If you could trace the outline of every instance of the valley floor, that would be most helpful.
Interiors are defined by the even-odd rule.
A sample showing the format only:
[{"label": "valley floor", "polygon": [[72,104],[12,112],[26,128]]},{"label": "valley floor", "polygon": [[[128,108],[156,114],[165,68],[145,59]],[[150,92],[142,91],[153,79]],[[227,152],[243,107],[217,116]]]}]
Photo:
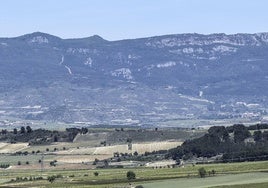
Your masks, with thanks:
[{"label": "valley floor", "polygon": [[[128,187],[130,182],[133,186],[142,185],[146,188],[161,188],[159,187],[172,188],[186,187],[199,188],[221,186],[238,186],[242,183],[247,188],[250,184],[254,187],[261,187],[268,184],[268,161],[262,161],[260,162],[246,162],[236,163],[214,164],[192,165],[186,165],[185,167],[173,168],[146,168],[142,167],[130,168],[108,169],[75,169],[71,170],[57,169],[48,169],[42,172],[40,170],[18,169],[1,169],[0,172],[1,176],[0,187],[72,187],[76,188],[80,187],[89,188],[117,188]],[[207,171],[215,170],[217,174],[201,178],[198,177],[198,168],[204,167]],[[128,171],[133,171],[136,175],[136,179],[129,181],[126,176]],[[48,177],[53,175],[58,177],[51,184],[48,180]],[[42,177],[42,180],[37,180],[36,177]],[[97,177],[94,172],[99,172]]]},{"label": "valley floor", "polygon": [[262,183],[267,183],[266,185],[268,185],[268,174],[267,172],[258,172],[254,173],[233,174],[202,178],[187,178],[170,180],[160,181],[144,184],[144,188],[164,188],[162,187],[169,188],[184,188],[188,187],[195,188],[201,188],[218,186],[222,186],[243,185]]}]

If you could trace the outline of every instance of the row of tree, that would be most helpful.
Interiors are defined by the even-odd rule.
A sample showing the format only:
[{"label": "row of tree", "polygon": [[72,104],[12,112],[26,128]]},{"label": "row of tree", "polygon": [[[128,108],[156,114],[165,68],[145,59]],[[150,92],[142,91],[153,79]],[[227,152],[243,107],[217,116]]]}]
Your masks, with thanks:
[{"label": "row of tree", "polygon": [[182,146],[169,150],[167,156],[172,158],[176,160],[181,159],[188,159],[194,157],[211,157],[219,155],[222,155],[222,160],[225,162],[234,161],[257,160],[261,160],[268,159],[268,131],[260,130],[254,131],[252,135],[248,129],[249,128],[241,124],[237,124],[229,127],[220,126],[216,126],[209,128],[208,133],[201,137],[196,139],[190,140],[185,141]]}]

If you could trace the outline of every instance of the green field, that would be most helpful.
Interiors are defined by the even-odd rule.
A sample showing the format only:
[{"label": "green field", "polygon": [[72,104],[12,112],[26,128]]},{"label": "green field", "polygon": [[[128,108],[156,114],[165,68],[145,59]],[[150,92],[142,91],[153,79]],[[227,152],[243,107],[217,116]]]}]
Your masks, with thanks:
[{"label": "green field", "polygon": [[268,186],[268,182],[264,183],[253,183],[247,184],[231,185],[226,185],[222,186],[210,187],[213,188],[267,188]]},{"label": "green field", "polygon": [[217,176],[204,178],[186,178],[171,180],[159,181],[151,183],[144,184],[143,186],[146,188],[163,188],[161,187],[170,188],[186,188],[184,187],[199,188],[212,187],[222,185],[232,185],[241,184],[258,183],[262,183],[264,182],[268,183],[268,173],[263,173],[260,172],[256,173],[252,173],[234,174]]},{"label": "green field", "polygon": [[[158,168],[158,169],[139,167],[141,168],[121,169],[87,169],[79,170],[75,169],[73,170],[55,169],[51,168],[44,171],[37,170],[13,168],[7,169],[1,169],[0,172],[1,176],[0,187],[78,187],[96,188],[115,187],[126,186],[129,182],[126,177],[126,173],[130,170],[134,171],[136,175],[136,179],[131,182],[135,185],[143,185],[148,188],[153,187],[180,187],[178,186],[187,187],[205,187],[240,184],[263,185],[255,183],[268,183],[268,161],[264,161],[262,162],[250,162],[236,163],[220,164],[194,165],[188,165],[183,168]],[[217,175],[204,178],[199,178],[197,172],[200,167],[204,167],[208,171],[214,169]],[[41,176],[45,179],[44,180],[32,181],[25,181],[11,182],[11,179],[16,179],[16,177],[25,178],[36,177]],[[48,176],[55,175],[60,175],[63,177],[56,179],[53,183],[49,183],[46,179]],[[99,172],[99,176],[94,176],[94,172]]]}]

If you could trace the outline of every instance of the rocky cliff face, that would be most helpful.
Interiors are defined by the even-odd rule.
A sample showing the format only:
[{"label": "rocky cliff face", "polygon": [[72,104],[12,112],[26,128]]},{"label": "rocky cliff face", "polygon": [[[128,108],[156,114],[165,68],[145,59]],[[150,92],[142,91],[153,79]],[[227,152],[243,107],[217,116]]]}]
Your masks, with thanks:
[{"label": "rocky cliff face", "polygon": [[92,125],[98,124],[119,125],[165,125],[169,122],[181,119],[209,119],[247,117],[245,118],[261,119],[267,115],[268,77],[268,33],[227,35],[223,34],[202,35],[198,34],[185,34],[161,36],[139,39],[116,41],[107,41],[98,36],[80,39],[63,39],[47,34],[38,32],[14,38],[0,38],[0,119],[13,118],[86,123]]}]

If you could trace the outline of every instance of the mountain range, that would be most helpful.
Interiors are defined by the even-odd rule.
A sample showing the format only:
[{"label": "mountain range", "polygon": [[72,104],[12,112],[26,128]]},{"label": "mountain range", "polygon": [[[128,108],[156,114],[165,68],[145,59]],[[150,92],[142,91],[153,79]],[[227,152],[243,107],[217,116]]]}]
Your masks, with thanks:
[{"label": "mountain range", "polygon": [[268,104],[268,33],[244,34],[213,34],[205,35],[193,33],[189,34],[180,34],[114,41],[108,41],[96,35],[87,38],[73,39],[64,39],[41,32],[37,32],[13,38],[0,38],[0,123],[11,119],[22,120],[32,120],[82,124],[87,125],[105,125],[174,126],[178,125],[180,120],[217,119],[245,119],[263,121],[267,120]]}]

